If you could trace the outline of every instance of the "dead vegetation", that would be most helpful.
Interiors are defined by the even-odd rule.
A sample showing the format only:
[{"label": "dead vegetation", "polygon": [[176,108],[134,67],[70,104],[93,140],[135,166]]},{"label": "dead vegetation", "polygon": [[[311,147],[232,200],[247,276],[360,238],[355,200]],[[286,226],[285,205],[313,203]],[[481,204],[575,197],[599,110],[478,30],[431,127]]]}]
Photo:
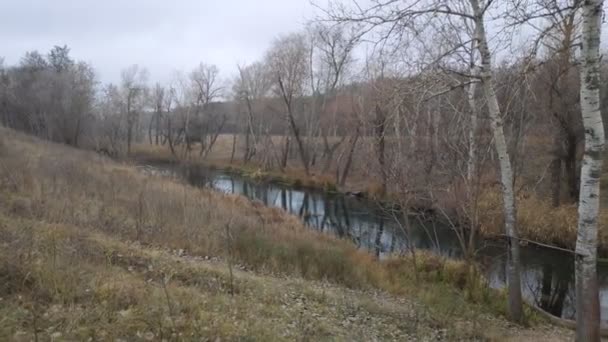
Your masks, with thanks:
[{"label": "dead vegetation", "polygon": [[[577,208],[574,203],[565,203],[556,207],[552,206],[550,199],[535,190],[519,189],[518,194],[517,214],[519,232],[522,238],[564,248],[573,249],[576,240]],[[288,167],[282,172],[274,170],[263,171],[254,164],[243,164],[238,161],[231,163],[225,157],[230,149],[228,136],[221,136],[217,148],[209,158],[203,161],[195,158],[190,163],[203,163],[207,165],[234,170],[251,177],[263,177],[302,186],[333,190],[338,188],[329,174],[318,174],[313,171],[308,177],[304,171],[296,167]],[[483,185],[478,198],[479,234],[487,238],[499,238],[504,235],[503,228],[502,201],[499,188],[492,179],[495,175],[485,175],[481,181]],[[345,187],[340,187],[341,191],[362,191],[372,197],[391,198],[391,192],[381,196],[380,185],[362,171],[355,168]],[[154,163],[179,162],[164,146],[144,145],[136,145],[133,152],[133,159]],[[465,197],[464,189],[452,184],[439,196],[440,202],[435,204],[448,213],[454,213],[453,219],[458,218],[456,211],[460,210]],[[603,231],[608,225],[608,215],[602,212],[600,219],[600,249],[604,251],[608,250],[608,235]],[[523,174],[520,183],[528,184],[534,181],[528,174]],[[423,198],[418,205],[434,205]],[[529,163],[544,164],[536,158]],[[532,166],[536,170],[542,166]],[[602,184],[608,184],[603,178]]]},{"label": "dead vegetation", "polygon": [[[550,202],[532,194],[524,194],[519,196],[518,200],[517,219],[522,238],[568,249],[573,250],[576,241],[577,215],[577,204],[563,204],[557,207],[553,207]],[[499,192],[490,190],[481,193],[479,211],[480,233],[488,237],[498,237],[503,235],[500,229],[502,225],[502,219],[501,215],[502,205]],[[599,249],[604,253],[608,248],[608,235],[605,230],[608,225],[608,215],[605,211],[600,213]]]},{"label": "dead vegetation", "polygon": [[[6,129],[2,129],[0,181],[0,301],[0,340],[112,340],[120,338],[131,340],[238,340],[340,340],[467,339],[527,333],[532,331],[508,328],[498,312],[486,304],[502,308],[504,297],[482,285],[479,292],[467,294],[462,285],[462,265],[434,257],[421,257],[418,263],[422,284],[415,281],[410,260],[404,259],[380,263],[347,242],[307,230],[297,219],[278,210],[257,206],[242,198],[198,189],[163,178],[142,174],[133,167],[114,163],[95,154],[41,141]],[[230,248],[226,244],[226,224],[229,224]],[[493,328],[485,330],[478,329],[482,325]]]}]

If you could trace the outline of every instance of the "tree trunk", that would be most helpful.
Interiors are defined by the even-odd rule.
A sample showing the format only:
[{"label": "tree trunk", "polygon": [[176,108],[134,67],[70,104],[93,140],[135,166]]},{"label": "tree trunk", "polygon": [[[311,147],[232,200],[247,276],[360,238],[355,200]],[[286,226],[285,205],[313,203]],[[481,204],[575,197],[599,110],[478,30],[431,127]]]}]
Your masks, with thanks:
[{"label": "tree trunk", "polygon": [[601,155],[604,144],[604,131],[600,109],[600,54],[599,49],[600,43],[603,0],[585,0],[583,4],[583,16],[581,66],[581,112],[585,131],[585,147],[581,172],[581,181],[578,212],[578,223],[575,264],[576,284],[576,318],[577,322],[576,341],[600,341],[600,318],[598,284],[596,265],[597,259],[598,224],[600,192],[600,180],[602,165]]},{"label": "tree trunk", "polygon": [[562,184],[562,166],[564,158],[563,149],[563,130],[560,124],[554,136],[553,147],[554,148],[553,155],[553,159],[550,166],[551,170],[552,206],[556,207],[560,206],[561,202]]},{"label": "tree trunk", "polygon": [[291,109],[289,115],[289,119],[290,125],[298,147],[300,157],[305,170],[307,176],[310,174],[309,169],[309,163],[305,148],[299,132],[299,130],[291,113]]},{"label": "tree trunk", "polygon": [[127,100],[127,154],[130,155],[132,138],[133,122],[133,120],[131,110],[131,92],[129,89],[129,94]]},{"label": "tree trunk", "polygon": [[284,149],[282,159],[280,163],[281,167],[281,171],[284,171],[287,166],[288,159],[289,157],[290,143],[291,139],[289,135],[288,134],[285,138]]},{"label": "tree trunk", "polygon": [[155,133],[155,145],[159,145],[159,136],[161,128],[160,126],[162,109],[160,107],[156,114],[155,118],[156,122]]},{"label": "tree trunk", "polygon": [[153,120],[151,119],[149,123],[148,132],[149,144],[151,145],[153,144],[152,135],[152,128]]},{"label": "tree trunk", "polygon": [[513,179],[513,172],[503,128],[501,113],[497,97],[494,89],[491,62],[491,54],[487,43],[483,15],[478,0],[470,0],[476,19],[476,34],[481,60],[481,67],[480,74],[485,97],[487,102],[499,165],[502,187],[505,231],[508,238],[508,249],[509,255],[507,265],[509,316],[514,322],[523,322],[523,311],[520,274],[520,261],[519,244],[516,223],[516,209]]},{"label": "tree trunk", "polygon": [[[477,205],[477,193],[479,181],[477,179],[477,136],[479,111],[476,99],[476,94],[479,82],[477,79],[472,79],[467,90],[467,98],[470,109],[470,122],[468,142],[467,175],[467,203],[471,228],[469,233],[468,244],[465,248],[465,259],[467,263],[471,262],[476,248],[474,244],[476,233],[478,220]],[[477,76],[479,71],[476,65],[476,56],[475,49],[478,47],[474,39],[471,46],[470,61],[470,71],[473,76]]]},{"label": "tree trunk", "polygon": [[578,157],[577,154],[578,141],[577,136],[575,132],[569,132],[568,134],[566,152],[565,165],[568,184],[568,193],[570,198],[571,203],[576,203],[579,197],[580,189],[579,177],[578,173],[580,169],[577,166]]},{"label": "tree trunk", "polygon": [[170,150],[173,156],[176,156],[176,153],[173,142],[173,136],[172,121],[170,115],[168,115],[167,120],[167,133],[166,137],[170,148]]},{"label": "tree trunk", "polygon": [[378,104],[376,104],[375,111],[376,117],[375,128],[377,156],[380,170],[381,184],[381,194],[384,194],[386,191],[387,181],[387,177],[385,157],[385,131],[386,117],[384,113]]},{"label": "tree trunk", "polygon": [[237,137],[237,132],[233,133],[232,148],[231,153],[230,164],[232,164],[233,163],[236,149]]},{"label": "tree trunk", "polygon": [[[475,97],[478,81],[476,80],[472,80],[468,88],[467,98],[470,109],[469,145],[467,165],[467,176],[468,186],[471,187],[474,182],[474,178],[476,177],[477,151],[477,144],[476,135],[478,123],[478,112],[477,103]],[[471,54],[471,72],[475,77],[476,73],[474,55],[474,51]]]},{"label": "tree trunk", "polygon": [[296,141],[297,147],[298,145],[299,154],[307,176],[310,174],[309,169],[309,162],[303,142],[300,135],[299,129],[295,121],[293,113],[292,99],[291,96],[288,96],[284,87],[281,77],[278,77],[278,81],[286,108],[287,112],[287,118],[293,135]]},{"label": "tree trunk", "polygon": [[554,156],[550,166],[551,170],[552,196],[551,194],[552,200],[552,207],[559,207],[561,202],[561,186],[562,178],[561,180],[562,168],[562,159],[558,156]]},{"label": "tree trunk", "polygon": [[245,132],[245,144],[243,156],[243,163],[247,163],[249,159],[250,151],[250,133],[249,129],[246,129]]},{"label": "tree trunk", "polygon": [[246,98],[247,110],[248,117],[247,124],[246,145],[245,149],[244,162],[246,163],[250,161],[253,156],[256,152],[257,139],[254,130],[254,113],[250,98]]},{"label": "tree trunk", "polygon": [[360,134],[359,128],[357,128],[355,135],[353,138],[347,157],[347,158],[341,177],[340,175],[339,184],[340,186],[344,186],[350,170],[352,163],[352,161],[357,142],[359,138]]}]

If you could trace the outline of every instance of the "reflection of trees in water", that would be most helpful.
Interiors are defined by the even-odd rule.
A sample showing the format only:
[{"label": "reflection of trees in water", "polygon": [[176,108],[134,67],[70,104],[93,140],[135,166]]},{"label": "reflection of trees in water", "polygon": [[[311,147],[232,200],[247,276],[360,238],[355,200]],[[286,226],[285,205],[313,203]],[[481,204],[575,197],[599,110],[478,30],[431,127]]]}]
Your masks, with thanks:
[{"label": "reflection of trees in water", "polygon": [[391,254],[395,252],[396,239],[396,235],[394,234],[392,234],[391,237],[390,252]]},{"label": "reflection of trees in water", "polygon": [[[380,210],[374,210],[374,204],[342,196],[334,196],[316,192],[298,191],[272,184],[252,182],[230,176],[218,175],[200,168],[185,168],[180,170],[182,176],[192,184],[199,186],[210,186],[219,190],[241,194],[251,199],[259,200],[268,206],[279,206],[284,210],[301,217],[303,222],[322,231],[328,230],[339,237],[351,239],[355,245],[366,248],[378,257],[386,252],[391,253],[406,252],[410,242],[416,248],[433,250],[446,256],[457,257],[461,256],[461,251],[450,229],[444,229],[442,223],[420,217],[412,222],[411,234],[406,234],[398,229],[400,224]],[[573,316],[573,262],[567,261],[561,256],[553,257],[545,251],[534,251],[524,258],[534,262],[525,266],[526,274],[524,278],[528,298],[533,299],[537,306],[552,314],[568,317]],[[504,286],[506,280],[505,276],[506,258],[502,253],[504,246],[487,246],[480,240],[479,255],[492,259],[489,263],[481,262],[489,266],[487,274],[496,286]],[[539,260],[548,258],[550,259],[539,267]],[[303,198],[299,204],[300,194]],[[605,282],[606,278],[599,281]]]},{"label": "reflection of trees in water", "polygon": [[288,210],[287,203],[287,192],[285,189],[281,189],[281,205],[282,209],[286,211]]},{"label": "reflection of trees in water", "polygon": [[545,262],[540,267],[539,273],[533,273],[525,277],[525,281],[533,297],[534,303],[539,307],[547,312],[559,317],[568,316],[567,318],[573,318],[573,312],[564,312],[565,306],[573,301],[571,290],[574,275],[573,262],[562,262],[558,268],[550,262]]},{"label": "reflection of trees in water", "polygon": [[376,257],[380,258],[380,254],[382,251],[382,246],[381,242],[382,236],[384,232],[384,221],[381,217],[379,220],[379,225],[376,236],[375,243],[375,251]]},{"label": "reflection of trees in water", "polygon": [[544,264],[542,267],[542,273],[541,290],[540,303],[537,303],[541,308],[550,313],[557,316],[561,316],[563,310],[564,302],[569,289],[569,284],[572,279],[571,277],[564,278],[559,276],[554,270],[553,264]]},{"label": "reflection of trees in water", "polygon": [[248,198],[252,198],[249,195],[248,187],[248,183],[246,182],[244,182],[243,185],[243,195]]},{"label": "reflection of trees in water", "polygon": [[305,192],[304,195],[300,209],[298,215],[300,218],[304,219],[305,223],[309,224],[306,222],[308,218],[308,196],[309,196],[308,192]]}]

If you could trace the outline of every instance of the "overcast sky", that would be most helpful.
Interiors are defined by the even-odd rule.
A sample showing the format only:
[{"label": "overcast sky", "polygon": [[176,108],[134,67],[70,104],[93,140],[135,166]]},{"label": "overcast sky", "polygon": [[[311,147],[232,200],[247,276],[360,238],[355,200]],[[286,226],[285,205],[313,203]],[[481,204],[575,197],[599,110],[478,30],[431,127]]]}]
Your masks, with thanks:
[{"label": "overcast sky", "polygon": [[16,64],[26,51],[36,50],[45,53],[55,45],[69,45],[72,57],[89,62],[94,66],[102,82],[117,82],[120,77],[120,70],[132,64],[138,64],[149,69],[151,80],[168,81],[175,70],[190,70],[201,61],[218,65],[224,78],[236,71],[236,64],[250,62],[260,58],[273,40],[280,34],[300,29],[315,12],[309,0],[94,0],[0,0],[0,57],[4,57],[7,64]]},{"label": "overcast sky", "polygon": [[[8,65],[17,64],[26,51],[37,50],[45,54],[55,45],[69,45],[73,58],[91,63],[95,68],[101,82],[119,82],[121,70],[133,64],[137,64],[148,69],[151,81],[169,82],[176,70],[189,71],[201,62],[218,65],[224,79],[236,74],[236,63],[245,64],[261,58],[272,42],[277,36],[302,29],[306,21],[314,17],[317,10],[306,0],[0,0],[0,57],[4,57]],[[604,30],[602,47],[606,47],[607,30]],[[328,0],[315,0],[316,4],[325,5]],[[360,4],[368,0],[359,0]]]}]

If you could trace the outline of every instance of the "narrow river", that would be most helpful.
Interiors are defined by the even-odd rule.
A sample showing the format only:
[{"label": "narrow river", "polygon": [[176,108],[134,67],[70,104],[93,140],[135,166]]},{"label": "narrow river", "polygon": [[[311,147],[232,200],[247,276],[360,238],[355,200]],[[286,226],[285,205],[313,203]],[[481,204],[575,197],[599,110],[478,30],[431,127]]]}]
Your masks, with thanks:
[{"label": "narrow river", "polygon": [[[457,237],[453,230],[447,225],[414,219],[410,220],[412,224],[411,233],[407,234],[398,220],[389,215],[376,202],[341,194],[329,193],[316,189],[302,189],[276,182],[259,181],[229,172],[193,167],[185,169],[167,165],[147,167],[163,173],[184,179],[194,186],[211,188],[222,192],[242,195],[250,199],[259,201],[268,206],[281,208],[290,213],[296,215],[312,229],[351,240],[358,247],[367,250],[381,258],[389,254],[406,252],[410,242],[415,248],[430,250],[436,253],[453,258],[461,257],[462,253]],[[570,319],[574,319],[574,280],[573,257],[567,253],[538,247],[526,246],[521,249],[522,265],[522,290],[526,298],[545,310],[555,315]],[[504,287],[506,282],[506,252],[504,244],[494,241],[483,241],[478,243],[478,259],[491,286],[497,288]],[[602,325],[608,325],[608,266],[599,266]]]}]

